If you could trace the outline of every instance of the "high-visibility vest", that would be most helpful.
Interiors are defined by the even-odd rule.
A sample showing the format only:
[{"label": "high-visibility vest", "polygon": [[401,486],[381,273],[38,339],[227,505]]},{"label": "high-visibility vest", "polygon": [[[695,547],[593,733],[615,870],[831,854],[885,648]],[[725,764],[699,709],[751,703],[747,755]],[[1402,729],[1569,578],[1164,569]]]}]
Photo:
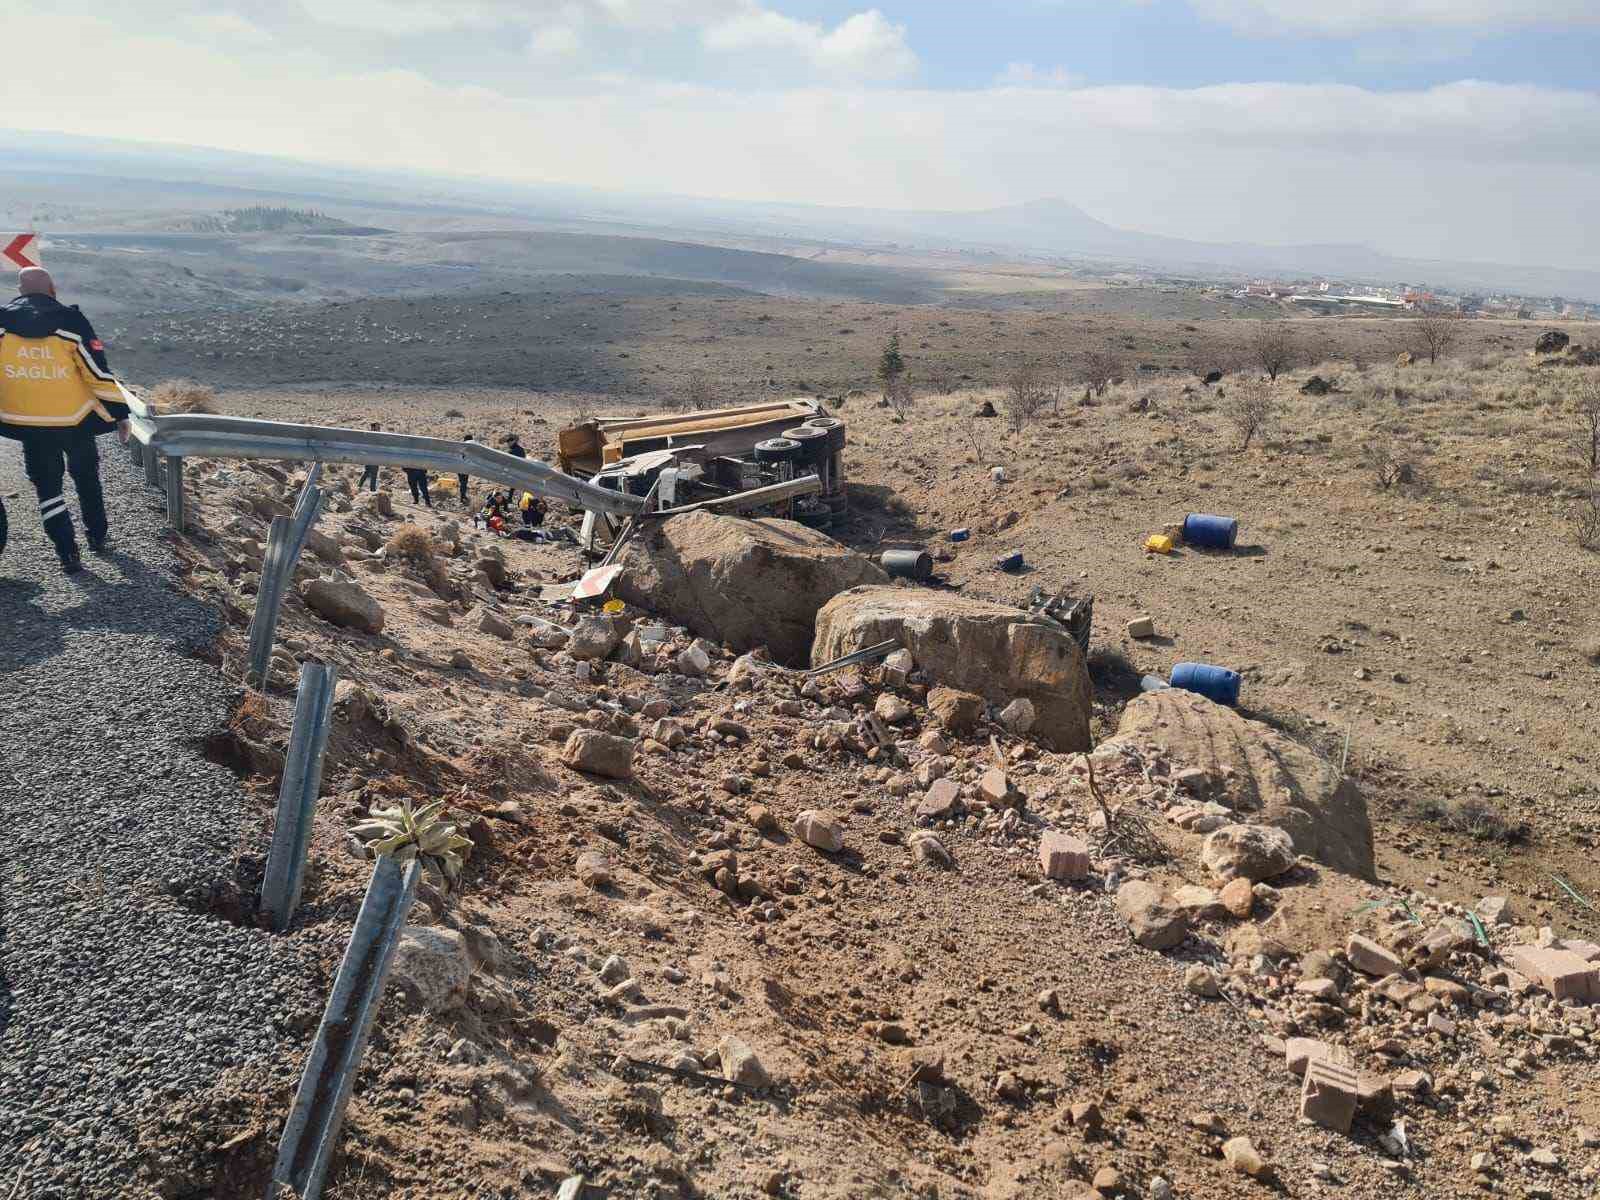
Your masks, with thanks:
[{"label": "high-visibility vest", "polygon": [[113,374],[99,367],[79,335],[64,329],[39,337],[26,337],[12,331],[0,330],[0,423],[28,427],[74,427],[94,414],[112,423],[128,415],[124,399]]}]

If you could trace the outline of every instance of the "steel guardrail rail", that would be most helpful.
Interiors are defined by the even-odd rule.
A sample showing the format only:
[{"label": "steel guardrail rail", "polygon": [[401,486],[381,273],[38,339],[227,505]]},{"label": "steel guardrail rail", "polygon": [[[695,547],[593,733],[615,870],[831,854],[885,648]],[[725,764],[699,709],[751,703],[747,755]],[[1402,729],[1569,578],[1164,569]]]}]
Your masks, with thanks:
[{"label": "steel guardrail rail", "polygon": [[560,500],[591,511],[626,516],[643,511],[644,499],[592,485],[540,462],[511,455],[482,444],[392,433],[207,414],[155,414],[139,396],[122,386],[130,411],[130,434],[146,448],[173,458],[200,457],[339,463],[423,469],[474,476]]}]

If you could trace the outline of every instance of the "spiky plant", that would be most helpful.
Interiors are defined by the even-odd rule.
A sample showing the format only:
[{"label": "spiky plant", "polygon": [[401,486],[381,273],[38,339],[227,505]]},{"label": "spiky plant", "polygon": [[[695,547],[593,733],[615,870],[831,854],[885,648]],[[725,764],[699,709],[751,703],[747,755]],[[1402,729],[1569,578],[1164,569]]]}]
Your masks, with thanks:
[{"label": "spiky plant", "polygon": [[416,810],[409,799],[403,799],[397,807],[372,809],[368,818],[355,826],[351,833],[377,855],[391,855],[401,866],[419,857],[426,871],[452,884],[457,881],[463,862],[463,852],[473,846],[472,840],[457,833],[457,826],[449,821],[446,811],[446,801],[440,800]]}]

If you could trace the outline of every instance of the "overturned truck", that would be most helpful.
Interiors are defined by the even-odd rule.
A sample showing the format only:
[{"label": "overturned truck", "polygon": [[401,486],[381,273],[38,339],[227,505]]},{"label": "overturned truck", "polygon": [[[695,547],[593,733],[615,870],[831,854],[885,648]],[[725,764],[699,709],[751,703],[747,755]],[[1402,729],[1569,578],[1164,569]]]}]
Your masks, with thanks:
[{"label": "overturned truck", "polygon": [[558,433],[558,463],[563,472],[590,479],[596,486],[638,497],[654,496],[653,508],[669,509],[771,488],[805,476],[817,476],[821,489],[814,494],[780,498],[765,506],[772,515],[789,517],[815,529],[829,529],[848,512],[843,469],[845,423],[828,415],[819,401],[801,398],[693,412],[583,421]]}]

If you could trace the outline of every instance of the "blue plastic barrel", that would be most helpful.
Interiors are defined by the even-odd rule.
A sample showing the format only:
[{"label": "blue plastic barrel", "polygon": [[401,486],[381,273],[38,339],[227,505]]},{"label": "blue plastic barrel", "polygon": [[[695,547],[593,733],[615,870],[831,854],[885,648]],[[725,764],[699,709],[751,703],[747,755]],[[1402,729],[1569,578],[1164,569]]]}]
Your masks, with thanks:
[{"label": "blue plastic barrel", "polygon": [[1022,550],[1015,550],[997,559],[995,565],[1000,571],[1013,572],[1020,571],[1025,563]]},{"label": "blue plastic barrel", "polygon": [[1233,549],[1237,537],[1238,521],[1233,518],[1201,513],[1191,513],[1186,516],[1183,526],[1183,538],[1186,544],[1200,547],[1220,549]]},{"label": "blue plastic barrel", "polygon": [[970,539],[970,528],[965,527],[950,530],[949,537],[952,542],[962,542]]},{"label": "blue plastic barrel", "polygon": [[1240,696],[1241,678],[1238,673],[1226,668],[1201,663],[1183,662],[1175,665],[1170,676],[1170,687],[1192,691],[1218,703],[1230,706],[1236,705]]}]

